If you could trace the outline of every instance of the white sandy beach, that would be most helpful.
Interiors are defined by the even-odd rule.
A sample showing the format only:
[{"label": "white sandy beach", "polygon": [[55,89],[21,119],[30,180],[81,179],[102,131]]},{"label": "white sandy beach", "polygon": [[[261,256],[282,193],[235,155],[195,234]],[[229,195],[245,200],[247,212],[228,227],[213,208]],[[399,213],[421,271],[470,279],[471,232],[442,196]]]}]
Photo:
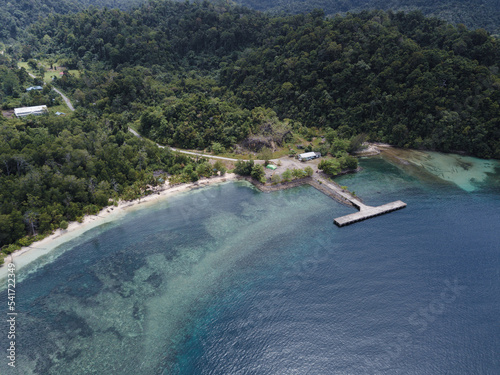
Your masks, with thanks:
[{"label": "white sandy beach", "polygon": [[132,210],[145,207],[158,202],[179,193],[185,192],[192,189],[225,182],[237,179],[237,174],[229,173],[222,176],[201,179],[194,183],[192,183],[170,186],[166,183],[152,194],[133,201],[120,201],[118,206],[110,206],[103,209],[96,215],[89,215],[85,217],[82,223],[75,222],[71,222],[66,230],[59,229],[49,236],[26,247],[21,248],[5,258],[5,263],[0,268],[0,280],[6,278],[9,263],[14,262],[17,270],[25,266],[40,257],[49,253],[60,245],[77,237],[89,230],[105,223],[119,219]]}]

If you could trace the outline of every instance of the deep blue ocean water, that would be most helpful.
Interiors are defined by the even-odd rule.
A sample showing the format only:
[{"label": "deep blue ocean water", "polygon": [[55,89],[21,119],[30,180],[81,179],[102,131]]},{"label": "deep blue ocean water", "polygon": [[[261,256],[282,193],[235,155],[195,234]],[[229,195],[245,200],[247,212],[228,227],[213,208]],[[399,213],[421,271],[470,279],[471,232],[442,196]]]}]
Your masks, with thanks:
[{"label": "deep blue ocean water", "polygon": [[[55,250],[58,257],[50,263],[43,258],[19,271],[17,289],[17,368],[9,368],[5,356],[0,357],[0,374],[96,374],[100,375],[205,374],[500,374],[500,173],[492,174],[469,193],[453,184],[392,165],[379,157],[362,160],[363,172],[336,179],[364,199],[366,204],[377,205],[400,199],[409,205],[402,210],[339,229],[333,225],[333,218],[353,212],[308,186],[264,195],[244,183],[229,183],[176,196],[161,204],[129,214],[123,219],[97,228]],[[4,324],[0,338],[2,348],[8,348]],[[5,313],[7,297],[4,289],[0,294]]]}]

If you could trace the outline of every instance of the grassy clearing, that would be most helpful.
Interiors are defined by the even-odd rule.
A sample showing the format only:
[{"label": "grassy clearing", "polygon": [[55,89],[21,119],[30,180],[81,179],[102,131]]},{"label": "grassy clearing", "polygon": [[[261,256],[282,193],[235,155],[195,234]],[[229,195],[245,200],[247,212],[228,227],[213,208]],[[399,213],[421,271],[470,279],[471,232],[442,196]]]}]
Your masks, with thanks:
[{"label": "grassy clearing", "polygon": [[[68,114],[72,112],[61,97],[61,104],[59,105],[50,107],[49,110],[50,113],[61,112]],[[52,84],[54,78],[58,78],[62,75],[60,70],[55,70],[53,71],[46,71],[44,75],[44,82],[47,84]],[[30,67],[26,61],[21,61],[17,63],[19,68],[24,68],[30,73],[36,76],[39,76],[39,71],[34,70]],[[77,77],[81,76],[79,70],[69,70],[68,72]],[[49,65],[43,61],[39,61],[38,63],[46,68]],[[63,94],[69,97],[64,91],[58,88]]]},{"label": "grassy clearing", "polygon": [[[44,76],[44,83],[52,83],[54,77],[58,79],[61,75],[61,70],[50,70],[50,64],[43,60],[41,60],[37,63],[42,66],[46,69]],[[40,76],[40,72],[31,68],[26,61],[18,61],[18,66],[26,69],[30,73],[36,76]],[[77,70],[67,70],[70,74],[78,78],[80,77],[80,72]],[[52,65],[58,66],[57,63]]]},{"label": "grassy clearing", "polygon": [[[55,78],[59,78],[63,75],[59,74],[62,72],[60,71],[47,71],[44,76],[44,82],[47,83],[52,83],[53,79]],[[77,70],[68,70],[69,73],[73,76],[77,78],[81,77],[80,76],[80,72]]]},{"label": "grassy clearing", "polygon": [[67,114],[72,113],[63,101],[63,104],[55,106],[49,107],[48,108],[50,114],[54,114],[57,112],[61,112]]},{"label": "grassy clearing", "polygon": [[44,78],[44,82],[50,84],[51,84],[54,78],[56,78],[60,77],[60,76],[59,72],[55,71],[49,71],[45,73]]}]

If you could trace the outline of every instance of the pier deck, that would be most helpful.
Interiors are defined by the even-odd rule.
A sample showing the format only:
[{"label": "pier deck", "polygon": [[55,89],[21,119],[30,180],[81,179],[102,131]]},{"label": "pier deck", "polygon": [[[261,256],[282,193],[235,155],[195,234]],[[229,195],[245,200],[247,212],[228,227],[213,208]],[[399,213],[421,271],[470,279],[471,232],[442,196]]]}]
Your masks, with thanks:
[{"label": "pier deck", "polygon": [[358,209],[360,211],[334,219],[334,223],[340,227],[404,208],[406,204],[400,200],[375,207],[366,205],[359,199],[340,187],[339,185],[328,179],[321,174],[316,174],[312,176],[289,182],[283,183],[277,186],[269,186],[260,183],[249,177],[245,179],[254,184],[260,191],[267,192],[281,190],[298,186],[308,184],[315,188],[324,194],[341,203]]},{"label": "pier deck", "polygon": [[334,219],[335,224],[340,227],[364,220],[387,213],[404,208],[406,204],[400,200],[375,207],[366,205],[357,198],[345,191],[336,184],[319,176],[315,178],[324,185],[344,199],[348,201],[360,211]]},{"label": "pier deck", "polygon": [[363,205],[364,207],[360,209],[360,211],[355,213],[336,218],[334,221],[335,224],[340,227],[364,220],[370,218],[401,209],[406,207],[406,203],[399,200],[394,202],[389,203],[379,206],[375,207]]}]

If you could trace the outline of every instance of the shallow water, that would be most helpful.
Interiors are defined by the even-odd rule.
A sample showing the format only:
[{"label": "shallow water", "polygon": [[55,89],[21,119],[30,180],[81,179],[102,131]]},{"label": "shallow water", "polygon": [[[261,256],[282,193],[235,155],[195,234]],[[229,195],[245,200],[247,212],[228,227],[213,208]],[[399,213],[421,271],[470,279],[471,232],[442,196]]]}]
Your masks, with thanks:
[{"label": "shallow water", "polygon": [[[59,248],[55,259],[42,258],[19,271],[16,300],[19,313],[16,328],[17,368],[9,369],[5,360],[0,360],[0,373],[11,374],[422,374],[494,374],[500,372],[500,329],[497,316],[500,305],[500,210],[500,186],[494,173],[476,183],[473,194],[448,181],[428,180],[378,158],[362,159],[363,172],[338,179],[372,206],[400,199],[409,205],[402,210],[343,228],[334,227],[333,218],[353,212],[308,186],[263,195],[245,183],[230,183],[179,195],[157,206],[131,213],[118,221],[101,226]],[[0,337],[2,348],[8,343],[5,334]],[[6,291],[0,292],[0,301],[7,301]]]},{"label": "shallow water", "polygon": [[498,178],[500,170],[500,161],[491,159],[489,160],[476,158],[455,154],[449,154],[436,152],[391,148],[384,151],[385,154],[394,156],[399,159],[400,165],[415,166],[419,168],[407,168],[407,171],[411,169],[423,178],[425,173],[429,174],[441,180],[450,182],[462,189],[468,192],[479,190],[492,178],[497,178],[496,184],[498,184]]}]

